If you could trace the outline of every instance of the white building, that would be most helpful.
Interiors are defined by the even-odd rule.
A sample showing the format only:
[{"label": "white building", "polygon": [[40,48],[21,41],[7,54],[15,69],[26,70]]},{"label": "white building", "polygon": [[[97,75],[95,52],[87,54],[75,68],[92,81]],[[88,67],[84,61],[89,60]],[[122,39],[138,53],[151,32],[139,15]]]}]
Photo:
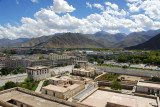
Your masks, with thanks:
[{"label": "white building", "polygon": [[48,67],[44,66],[35,66],[33,67],[28,67],[27,66],[26,71],[28,75],[28,78],[34,81],[36,81],[48,78],[49,77],[51,77],[51,72],[50,72]]},{"label": "white building", "polygon": [[155,94],[159,96],[160,96],[160,84],[158,83],[154,83],[142,82],[138,82],[136,88],[136,92],[150,94],[155,95]]},{"label": "white building", "polygon": [[60,55],[58,54],[50,53],[49,56],[49,60],[54,60],[54,61],[66,59],[70,59],[71,57],[65,54]]},{"label": "white building", "polygon": [[89,67],[87,68],[79,68],[73,69],[72,73],[76,75],[82,75],[87,77],[91,77],[93,75],[99,74],[103,73],[103,71],[94,67]]},{"label": "white building", "polygon": [[76,65],[81,65],[79,66],[83,68],[88,67],[88,61],[73,61],[73,63],[71,64]]},{"label": "white building", "polygon": [[56,85],[49,85],[42,88],[42,93],[48,95],[53,96],[58,98],[67,100],[68,99],[76,94],[85,88],[85,86],[84,82],[76,82],[69,80],[67,81],[66,81],[60,84]]}]

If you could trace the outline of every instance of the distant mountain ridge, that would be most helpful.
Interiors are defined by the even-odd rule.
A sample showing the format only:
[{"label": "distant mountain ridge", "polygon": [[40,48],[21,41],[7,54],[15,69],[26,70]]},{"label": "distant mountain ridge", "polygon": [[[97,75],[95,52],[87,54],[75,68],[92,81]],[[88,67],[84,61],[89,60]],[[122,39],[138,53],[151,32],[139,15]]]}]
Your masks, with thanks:
[{"label": "distant mountain ridge", "polygon": [[6,47],[17,46],[24,42],[28,41],[30,39],[26,38],[20,38],[13,40],[8,39],[4,38],[5,39],[0,39],[0,46],[2,47]]},{"label": "distant mountain ridge", "polygon": [[42,47],[57,48],[102,48],[102,47],[104,48],[105,46],[91,39],[87,38],[84,34],[76,33],[67,33],[63,34],[59,36],[54,36],[48,40],[48,41],[41,44],[38,46],[37,44],[37,47]]},{"label": "distant mountain ridge", "polygon": [[155,36],[147,41],[141,44],[134,46],[124,48],[127,49],[140,50],[160,50],[160,32],[159,34]]},{"label": "distant mountain ridge", "polygon": [[[51,40],[53,41],[53,39],[57,40],[58,42],[62,44],[61,42],[64,41],[66,46],[71,47],[69,44],[72,44],[72,41],[74,45],[80,47],[80,44],[75,45],[77,44],[73,41],[75,40],[79,41],[72,36],[74,35],[78,35],[76,34],[83,35],[83,39],[86,39],[87,42],[88,40],[96,42],[96,43],[100,45],[97,45],[93,44],[97,47],[114,48],[121,48],[128,47],[140,44],[145,42],[159,33],[160,33],[160,29],[158,30],[153,30],[138,32],[134,32],[127,35],[123,33],[111,34],[104,31],[100,31],[95,33],[96,34],[90,34],[72,33],[58,33],[53,35],[37,37],[38,38],[30,38],[32,39],[26,38],[21,38],[13,40],[5,39],[0,39],[0,47],[5,46],[10,47],[14,46],[21,47],[36,47],[41,46],[41,48],[43,44],[45,44],[50,47],[56,47],[50,45],[52,44],[50,39],[55,36],[57,36]],[[57,45],[57,47],[61,48],[66,47],[63,45]],[[60,35],[65,35],[71,35],[71,37],[67,36],[68,38],[68,39],[65,37]],[[66,41],[62,40],[65,39]],[[83,47],[85,47],[88,45],[86,44],[87,45]],[[55,41],[54,41],[54,42],[58,43]],[[62,47],[58,47],[60,46],[62,46]],[[83,45],[82,43],[81,45]],[[90,45],[89,47],[91,47]],[[68,42],[70,43],[67,43]],[[47,43],[49,44],[46,44]]]},{"label": "distant mountain ridge", "polygon": [[97,32],[94,34],[89,36],[89,38],[95,40],[100,43],[101,43],[106,47],[110,47],[120,40],[124,39],[127,35],[122,33],[112,34],[102,31],[98,32]]}]

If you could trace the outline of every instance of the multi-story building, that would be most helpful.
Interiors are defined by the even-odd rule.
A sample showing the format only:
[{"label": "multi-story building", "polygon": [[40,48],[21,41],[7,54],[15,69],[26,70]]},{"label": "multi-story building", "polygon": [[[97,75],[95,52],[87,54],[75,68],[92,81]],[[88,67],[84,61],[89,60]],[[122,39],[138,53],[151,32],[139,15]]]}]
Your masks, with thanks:
[{"label": "multi-story building", "polygon": [[1,67],[5,67],[14,68],[20,67],[24,68],[34,66],[41,66],[39,65],[46,66],[54,66],[54,62],[52,60],[44,59],[36,60],[22,59],[1,59],[0,61],[0,65],[4,65]]},{"label": "multi-story building", "polygon": [[4,65],[1,61],[0,64],[0,71],[4,66]]},{"label": "multi-story building", "polygon": [[28,60],[17,60],[7,59],[4,59],[0,60],[0,61],[3,65],[4,67],[15,68],[20,67],[25,68],[30,66],[30,61]]},{"label": "multi-story building", "polygon": [[59,55],[61,54],[57,54],[51,53],[49,55],[49,60],[54,60],[55,61],[67,59],[70,59],[71,57],[65,54]]},{"label": "multi-story building", "polygon": [[42,88],[42,93],[48,95],[53,96],[58,98],[67,100],[68,99],[76,94],[85,88],[85,83],[84,81],[72,80],[69,78],[64,77],[64,78],[59,77],[55,78],[57,77],[53,77],[49,79],[49,80],[51,84]]},{"label": "multi-story building", "polygon": [[30,60],[30,64],[32,64],[29,66],[41,66],[39,65],[46,66],[53,66],[54,64],[52,60],[45,59],[42,59],[38,60]]},{"label": "multi-story building", "polygon": [[88,67],[88,61],[73,61],[72,64],[75,65],[80,65],[80,67],[84,68]]},{"label": "multi-story building", "polygon": [[51,72],[49,71],[49,67],[43,66],[35,66],[33,67],[28,67],[27,66],[26,71],[28,75],[28,78],[34,81],[36,81],[48,78],[49,77],[51,77]]},{"label": "multi-story building", "polygon": [[103,73],[103,71],[98,69],[94,67],[90,67],[86,68],[77,68],[73,69],[72,73],[76,75],[82,75],[87,77],[91,77],[93,75],[99,74]]}]

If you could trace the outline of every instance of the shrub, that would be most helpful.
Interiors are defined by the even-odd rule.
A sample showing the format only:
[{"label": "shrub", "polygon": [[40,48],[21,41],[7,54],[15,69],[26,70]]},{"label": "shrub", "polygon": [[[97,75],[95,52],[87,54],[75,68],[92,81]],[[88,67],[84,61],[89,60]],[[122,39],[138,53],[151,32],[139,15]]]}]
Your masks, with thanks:
[{"label": "shrub", "polygon": [[122,88],[122,87],[118,81],[114,81],[111,85],[111,89],[117,90],[121,90]]},{"label": "shrub", "polygon": [[122,68],[129,68],[127,67],[129,66],[126,65],[122,66]]},{"label": "shrub", "polygon": [[77,64],[73,67],[76,68],[80,68],[80,65]]}]

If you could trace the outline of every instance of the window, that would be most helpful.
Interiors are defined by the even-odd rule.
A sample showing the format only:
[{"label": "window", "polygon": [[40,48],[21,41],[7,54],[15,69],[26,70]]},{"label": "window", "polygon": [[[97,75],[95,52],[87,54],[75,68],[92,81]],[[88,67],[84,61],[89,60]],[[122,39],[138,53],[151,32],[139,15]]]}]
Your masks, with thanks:
[{"label": "window", "polygon": [[20,107],[23,107],[23,104],[21,104]]},{"label": "window", "polygon": [[45,94],[47,94],[47,90],[45,90]]},{"label": "window", "polygon": [[53,91],[53,96],[55,96],[55,93]]}]

